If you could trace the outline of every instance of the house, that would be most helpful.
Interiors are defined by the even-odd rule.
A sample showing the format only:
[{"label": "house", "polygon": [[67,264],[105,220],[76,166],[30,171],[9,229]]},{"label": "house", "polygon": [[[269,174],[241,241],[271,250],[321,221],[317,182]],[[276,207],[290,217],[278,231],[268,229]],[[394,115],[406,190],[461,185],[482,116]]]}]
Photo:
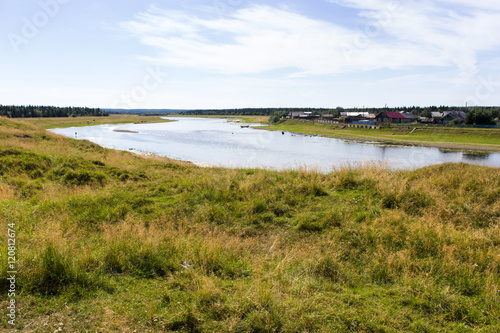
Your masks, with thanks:
[{"label": "house", "polygon": [[334,115],[332,114],[322,114],[320,117],[320,122],[329,123],[333,123],[334,121]]},{"label": "house", "polygon": [[443,118],[443,113],[439,112],[431,112],[431,117],[433,120],[433,122],[437,124],[441,124],[442,123],[441,120],[442,116]]},{"label": "house", "polygon": [[339,113],[341,117],[354,118],[360,118],[369,116],[371,114],[368,112],[364,112],[360,111],[358,112],[354,111],[346,112],[343,111]]},{"label": "house", "polygon": [[435,120],[433,118],[419,117],[419,119],[418,119],[420,123],[425,124],[435,124]]},{"label": "house", "polygon": [[315,119],[319,117],[319,115],[316,115],[312,112],[293,111],[289,113],[289,118],[292,119],[310,120]]},{"label": "house", "polygon": [[413,113],[407,112],[401,112],[401,113],[405,118],[405,123],[411,123],[418,122],[419,118],[415,115]]},{"label": "house", "polygon": [[370,124],[374,124],[375,122],[375,115],[368,112],[340,112],[340,115],[345,123],[352,124],[364,124],[362,123]]},{"label": "house", "polygon": [[383,111],[385,112],[380,112],[376,117],[376,121],[380,123],[405,123],[406,119],[401,113],[397,112],[389,112]]},{"label": "house", "polygon": [[457,119],[461,122],[465,122],[466,118],[466,113],[462,111],[451,111],[449,112],[444,112],[442,117],[440,119],[441,123],[445,125],[446,125],[453,121],[453,120]]}]

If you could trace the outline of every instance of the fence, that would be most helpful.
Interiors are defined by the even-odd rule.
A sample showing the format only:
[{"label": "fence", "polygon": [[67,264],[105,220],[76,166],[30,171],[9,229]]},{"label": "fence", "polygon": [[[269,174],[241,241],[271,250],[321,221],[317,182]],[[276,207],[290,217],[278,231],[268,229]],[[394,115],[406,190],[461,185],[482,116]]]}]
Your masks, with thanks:
[{"label": "fence", "polygon": [[454,125],[446,124],[435,124],[413,123],[402,123],[400,124],[392,124],[392,126],[401,127],[425,127],[446,128],[483,128],[500,129],[500,125],[470,125],[460,124]]}]

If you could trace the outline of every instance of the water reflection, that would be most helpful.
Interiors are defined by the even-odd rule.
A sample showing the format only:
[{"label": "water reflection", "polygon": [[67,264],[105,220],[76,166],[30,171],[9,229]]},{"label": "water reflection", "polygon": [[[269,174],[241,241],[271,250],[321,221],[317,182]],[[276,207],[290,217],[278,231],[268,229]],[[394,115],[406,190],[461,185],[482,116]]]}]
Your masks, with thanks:
[{"label": "water reflection", "polygon": [[490,156],[490,153],[484,152],[464,152],[463,155],[465,159],[473,161],[487,160]]}]

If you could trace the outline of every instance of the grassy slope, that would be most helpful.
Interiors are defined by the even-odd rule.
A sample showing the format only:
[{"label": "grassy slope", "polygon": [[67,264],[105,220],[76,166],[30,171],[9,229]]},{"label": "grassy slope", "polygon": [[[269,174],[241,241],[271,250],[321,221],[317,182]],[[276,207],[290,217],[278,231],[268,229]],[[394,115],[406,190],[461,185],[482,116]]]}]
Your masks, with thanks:
[{"label": "grassy slope", "polygon": [[[355,170],[345,169],[326,175],[303,171],[275,172],[255,170],[205,169],[161,159],[147,158],[101,148],[91,143],[56,136],[24,123],[0,119],[0,218],[6,238],[6,223],[16,223],[18,251],[18,330],[51,333],[61,327],[68,332],[163,331],[210,332],[418,332],[471,331],[498,332],[500,327],[500,169],[458,164],[449,164],[405,172],[394,172],[373,168]],[[1,279],[5,281],[6,241],[0,247]],[[0,296],[0,307],[7,309],[5,285]],[[0,328],[10,328],[4,315],[0,319]]]},{"label": "grassy slope", "polygon": [[500,151],[500,130],[496,129],[464,128],[428,127],[430,128],[420,127],[410,134],[413,127],[408,129],[404,128],[384,128],[379,130],[356,128],[342,128],[338,125],[296,121],[286,121],[285,123],[269,126],[269,130],[284,131],[331,136],[342,138],[348,138],[399,143],[423,145],[433,145],[452,148],[459,146],[474,149],[486,149]]}]

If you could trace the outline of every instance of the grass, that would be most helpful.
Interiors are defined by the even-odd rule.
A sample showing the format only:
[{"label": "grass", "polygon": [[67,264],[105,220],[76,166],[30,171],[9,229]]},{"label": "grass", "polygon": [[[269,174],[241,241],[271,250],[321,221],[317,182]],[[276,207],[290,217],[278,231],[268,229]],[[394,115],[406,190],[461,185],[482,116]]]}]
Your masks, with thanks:
[{"label": "grass", "polygon": [[150,123],[167,122],[171,120],[163,119],[157,116],[145,116],[121,114],[111,114],[110,116],[104,117],[75,117],[53,118],[27,118],[22,120],[25,122],[48,129],[62,127],[77,127],[107,124],[139,123]]},{"label": "grass", "polygon": [[[0,119],[0,220],[5,231],[8,223],[16,223],[17,261],[17,331],[52,332],[60,329],[71,332],[180,332],[499,332],[500,325],[500,169],[460,164],[446,164],[410,171],[390,171],[377,166],[355,169],[343,168],[329,174],[300,170],[278,172],[253,169],[239,170],[196,167],[190,164],[105,149],[91,143],[57,136],[27,122]],[[0,306],[7,308],[6,280],[7,242],[2,240],[0,278],[4,283],[0,295]],[[12,328],[4,315],[0,320],[1,329]]]},{"label": "grass", "polygon": [[268,130],[281,131],[285,131],[350,139],[359,139],[363,140],[384,142],[398,144],[421,145],[427,145],[445,148],[453,148],[500,151],[500,130],[496,129],[468,128],[432,127],[418,126],[416,130],[412,131],[415,126],[401,127],[390,127],[378,129],[370,129],[346,127],[339,125],[289,120],[283,123],[267,127]]}]

